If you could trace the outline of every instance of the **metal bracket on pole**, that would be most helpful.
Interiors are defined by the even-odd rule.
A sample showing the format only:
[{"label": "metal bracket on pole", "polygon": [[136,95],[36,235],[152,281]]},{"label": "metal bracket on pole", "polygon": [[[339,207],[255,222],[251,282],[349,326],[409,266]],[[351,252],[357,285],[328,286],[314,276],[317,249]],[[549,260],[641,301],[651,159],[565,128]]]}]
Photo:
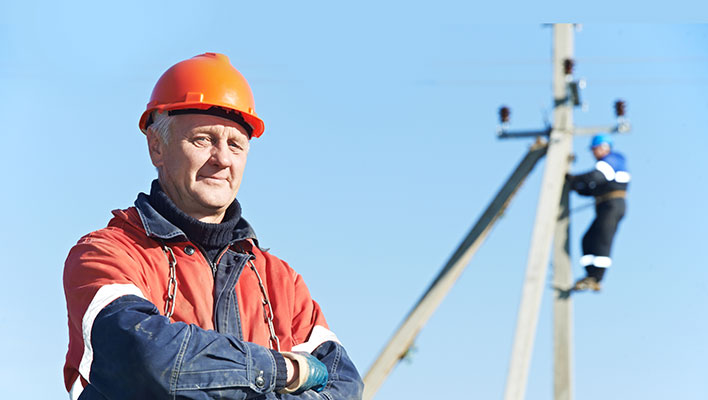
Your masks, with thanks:
[{"label": "metal bracket on pole", "polygon": [[601,133],[628,133],[631,129],[630,123],[626,121],[622,121],[615,125],[600,126],[582,127],[575,127],[573,130],[573,136],[584,136],[593,135]]},{"label": "metal bracket on pole", "polygon": [[[631,131],[631,124],[627,121],[621,121],[614,125],[607,125],[583,127],[577,127],[573,128],[572,133],[575,136],[587,136],[602,133],[610,133],[623,134]],[[509,131],[504,128],[500,128],[497,133],[497,137],[500,139],[537,137],[549,137],[553,128],[550,126],[542,130],[532,131]]]},{"label": "metal bracket on pole", "polygon": [[544,128],[546,129],[535,131],[508,131],[503,128],[499,129],[497,136],[499,139],[516,138],[539,137],[549,137],[552,129],[551,127]]}]

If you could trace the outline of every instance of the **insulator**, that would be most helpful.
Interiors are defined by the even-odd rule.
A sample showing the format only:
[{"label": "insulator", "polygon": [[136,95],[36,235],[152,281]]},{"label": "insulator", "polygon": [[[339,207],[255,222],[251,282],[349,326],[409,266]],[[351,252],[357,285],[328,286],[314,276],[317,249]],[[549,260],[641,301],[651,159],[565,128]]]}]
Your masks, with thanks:
[{"label": "insulator", "polygon": [[617,117],[621,117],[625,116],[625,102],[622,100],[617,100],[614,105],[615,113]]},{"label": "insulator", "polygon": [[501,106],[499,110],[499,115],[501,123],[508,123],[510,118],[510,109],[506,106]]},{"label": "insulator", "polygon": [[565,59],[563,63],[564,71],[566,75],[571,75],[573,72],[574,65],[574,61],[571,59]]}]

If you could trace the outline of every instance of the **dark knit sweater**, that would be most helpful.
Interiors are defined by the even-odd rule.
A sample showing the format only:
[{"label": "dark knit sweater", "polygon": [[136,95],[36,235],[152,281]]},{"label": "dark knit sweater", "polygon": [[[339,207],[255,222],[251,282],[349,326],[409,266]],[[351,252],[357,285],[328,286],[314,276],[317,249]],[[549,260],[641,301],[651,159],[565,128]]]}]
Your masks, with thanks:
[{"label": "dark knit sweater", "polygon": [[178,208],[162,189],[158,180],[153,180],[149,197],[150,203],[158,213],[185,233],[188,239],[199,246],[207,259],[214,263],[218,262],[217,257],[232,240],[237,225],[241,217],[241,208],[237,199],[229,206],[221,223],[216,224],[202,222],[188,215]]}]

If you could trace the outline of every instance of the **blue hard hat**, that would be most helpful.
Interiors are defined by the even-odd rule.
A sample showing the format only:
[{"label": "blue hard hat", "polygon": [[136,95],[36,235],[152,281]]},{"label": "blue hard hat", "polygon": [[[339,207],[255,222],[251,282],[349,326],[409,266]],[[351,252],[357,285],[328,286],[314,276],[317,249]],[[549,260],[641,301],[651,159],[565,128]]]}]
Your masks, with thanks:
[{"label": "blue hard hat", "polygon": [[613,140],[610,134],[598,134],[593,137],[591,143],[591,148],[594,148],[604,143],[611,147],[613,146]]}]

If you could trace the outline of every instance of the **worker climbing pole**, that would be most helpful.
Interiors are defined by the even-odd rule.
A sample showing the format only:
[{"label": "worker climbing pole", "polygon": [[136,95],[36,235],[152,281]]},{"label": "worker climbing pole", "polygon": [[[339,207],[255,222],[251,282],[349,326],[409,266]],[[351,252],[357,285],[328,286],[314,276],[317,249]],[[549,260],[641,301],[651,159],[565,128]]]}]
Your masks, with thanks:
[{"label": "worker climbing pole", "polygon": [[597,161],[593,170],[579,175],[567,175],[567,179],[572,190],[583,196],[594,196],[596,216],[582,239],[582,247],[583,255],[580,259],[580,265],[586,269],[586,276],[575,283],[573,289],[577,291],[586,290],[600,291],[602,280],[606,271],[612,264],[610,253],[614,237],[619,224],[625,213],[627,188],[631,177],[626,165],[625,157],[620,153],[615,151],[612,137],[607,134],[599,134],[592,138],[590,149]]}]

